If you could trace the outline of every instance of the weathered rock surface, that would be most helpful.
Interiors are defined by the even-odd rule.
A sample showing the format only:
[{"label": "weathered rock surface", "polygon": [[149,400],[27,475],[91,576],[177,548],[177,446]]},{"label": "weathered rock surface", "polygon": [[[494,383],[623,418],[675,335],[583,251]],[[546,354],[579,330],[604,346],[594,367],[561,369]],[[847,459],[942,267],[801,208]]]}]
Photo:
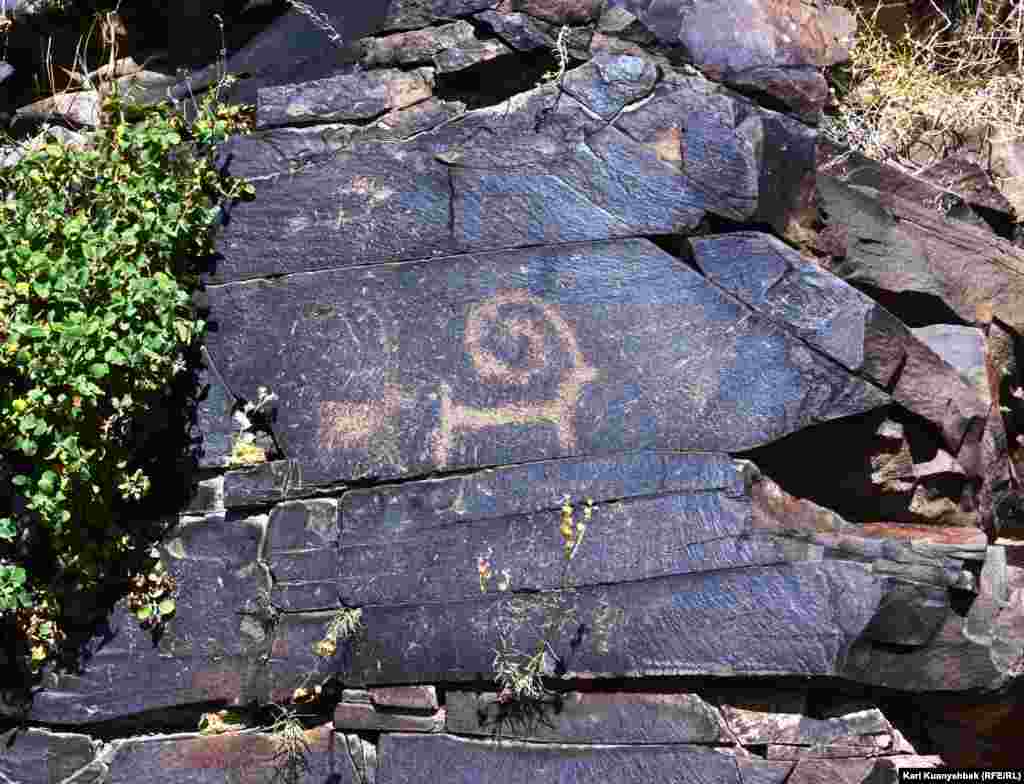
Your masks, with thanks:
[{"label": "weathered rock surface", "polygon": [[293,781],[310,784],[327,781],[343,784],[372,784],[349,753],[345,736],[334,732],[331,724],[304,732],[307,749],[299,762],[294,760],[289,764],[274,736],[267,733],[231,733],[211,736],[185,735],[146,738],[122,742],[109,763],[109,784],[133,784],[140,781],[150,781],[156,784],[179,784],[186,781],[197,784],[224,784],[235,781],[269,782],[289,771]]},{"label": "weathered rock surface", "polygon": [[336,706],[334,714],[334,726],[338,729],[365,731],[415,732],[436,733],[445,729],[446,708],[441,708],[430,714],[417,714],[413,712],[397,710],[383,710],[373,705],[360,703],[353,703],[342,701]]},{"label": "weathered rock surface", "polygon": [[[572,94],[551,83],[520,94],[512,104],[466,113],[405,145],[376,142],[353,144],[301,171],[246,169],[249,175],[287,174],[263,182],[263,199],[236,207],[220,246],[223,257],[210,280],[216,282],[342,266],[426,258],[460,252],[692,230],[706,212],[737,220],[760,220],[784,229],[813,191],[814,137],[802,124],[761,108],[694,75],[666,74],[651,92],[651,70],[633,56],[602,57],[565,75]],[[263,92],[274,99],[309,90],[308,102],[327,101],[326,84]],[[381,84],[385,95],[404,94],[400,86],[413,77],[403,74]],[[329,84],[350,83],[400,72],[371,71],[363,75],[338,77]],[[373,103],[381,112],[390,104],[381,98]],[[261,117],[280,110],[260,105]]]},{"label": "weathered rock surface", "polygon": [[[827,219],[816,247],[829,255],[825,262],[831,272],[849,282],[872,287],[892,296],[908,292],[936,297],[965,322],[975,324],[995,317],[1016,331],[1023,327],[1024,257],[1020,249],[980,227],[940,217],[935,211],[882,191],[847,185],[826,175],[818,175],[818,190]],[[969,275],[961,273],[968,267]]]},{"label": "weathered rock surface", "polygon": [[980,441],[988,414],[988,406],[947,362],[921,342],[895,317],[865,295],[824,271],[772,236],[742,233],[691,239],[696,263],[709,279],[737,297],[756,312],[766,316],[853,371],[861,373],[891,394],[893,400],[939,427],[948,450],[955,456],[964,453],[961,460],[976,476],[980,471]]},{"label": "weathered rock surface", "polygon": [[324,25],[318,25],[316,19],[294,7],[290,8],[240,48],[229,53],[225,63],[213,62],[182,79],[172,90],[172,98],[184,100],[216,83],[223,72],[246,75],[225,96],[236,103],[256,104],[260,88],[312,81],[350,70],[359,57],[358,39],[379,27],[387,12],[387,4],[373,3],[338,3],[331,0],[309,0],[304,3]]},{"label": "weathered rock surface", "polygon": [[46,688],[35,697],[30,716],[33,720],[56,724],[89,724],[158,709],[217,701],[244,702],[260,693],[257,658],[270,641],[257,616],[245,612],[248,603],[269,589],[269,577],[258,563],[258,547],[264,523],[259,517],[245,518],[220,512],[201,518],[186,518],[163,544],[162,559],[176,582],[176,610],[158,644],[129,611],[120,607],[89,644],[81,673],[50,674],[45,680]]},{"label": "weathered rock surface", "polygon": [[[549,630],[549,672],[567,677],[794,672],[842,675],[871,683],[901,679],[918,690],[941,689],[959,665],[960,688],[995,688],[1011,676],[1012,629],[1023,615],[1004,603],[999,612],[982,612],[988,590],[983,579],[971,635],[952,611],[947,591],[963,584],[966,563],[986,560],[985,537],[977,529],[851,524],[815,505],[789,498],[768,480],[751,474],[749,466],[711,454],[649,455],[623,459],[559,461],[345,494],[342,506],[338,591],[341,603],[362,606],[367,632],[334,656],[331,667],[345,667],[352,681],[375,684],[472,680],[487,671],[500,638],[520,650],[532,650],[541,627]],[[274,646],[274,688],[286,691],[304,669],[313,665],[312,646],[330,616],[321,613],[287,619]],[[565,569],[558,534],[561,501],[556,491],[587,487],[593,501],[584,538]],[[919,649],[919,662],[941,661],[944,669],[918,666],[913,680],[886,658],[893,644]],[[779,609],[764,626],[724,622],[764,600]],[[846,586],[825,603],[820,581]],[[307,554],[310,567],[335,550],[326,548]],[[711,627],[699,620],[710,607],[717,607]],[[787,664],[772,672],[766,663],[773,659]],[[573,513],[582,519],[585,507],[578,503]],[[870,670],[875,657],[887,665]],[[684,639],[669,630],[687,628]],[[858,654],[847,662],[850,645]]]},{"label": "weathered rock surface", "polygon": [[259,107],[257,113],[257,127],[266,128],[279,125],[364,120],[382,115],[391,110],[403,108],[431,97],[434,71],[428,67],[409,71],[379,70],[340,76],[297,85],[263,88],[259,94]]},{"label": "weathered rock surface", "polygon": [[[257,385],[270,386],[281,399],[274,432],[287,457],[299,467],[301,485],[413,475],[438,468],[501,464],[577,454],[600,454],[647,447],[730,451],[754,447],[815,422],[858,413],[885,403],[889,397],[878,388],[834,367],[833,363],[724,296],[693,271],[644,240],[468,256],[355,271],[336,271],[210,288],[210,297],[219,325],[209,349],[234,394],[254,400]],[[335,380],[332,367],[360,367],[359,374]]]},{"label": "weathered rock surface", "polygon": [[535,741],[562,743],[700,743],[713,744],[727,742],[730,738],[717,709],[696,694],[664,694],[640,692],[572,692],[554,697],[528,711],[507,708],[500,703],[497,694],[450,691],[447,696],[447,731],[454,734],[491,736],[497,734],[504,738],[519,738]]},{"label": "weathered rock surface", "polygon": [[96,756],[96,744],[86,735],[53,732],[37,729],[19,730],[15,729],[0,734],[0,781],[22,784],[50,784],[63,781],[77,775],[75,781],[84,784],[99,783],[101,772],[94,763]]},{"label": "weathered rock surface", "polygon": [[587,747],[552,745],[534,745],[513,741],[501,742],[462,739],[452,736],[420,736],[396,733],[382,736],[378,781],[399,783],[450,778],[468,781],[484,781],[527,782],[550,776],[569,781],[599,778],[624,784],[637,784],[660,780],[685,782],[754,780],[758,782],[782,784],[790,766],[759,760],[747,760],[754,777],[744,774],[741,780],[737,762],[730,757],[713,751],[684,745],[628,747]]},{"label": "weathered rock surface", "polygon": [[662,3],[643,0],[637,4],[613,1],[608,4],[610,9],[628,8],[663,44],[680,47],[688,60],[713,78],[736,86],[769,94],[805,116],[812,117],[823,105],[828,93],[824,80],[816,68],[846,59],[856,25],[851,14],[838,6],[819,6],[788,0],[777,2],[746,0],[725,5],[712,2]]},{"label": "weathered rock surface", "polygon": [[[215,736],[192,733],[202,713],[230,706],[260,723],[275,700],[304,715],[308,748],[296,781],[366,784],[432,781],[783,782],[891,782],[901,766],[1015,764],[1024,627],[1024,575],[1013,539],[992,540],[1013,512],[1024,461],[1019,341],[1022,256],[990,230],[1008,206],[951,161],[914,179],[851,155],[839,162],[813,129],[827,95],[820,69],[845,59],[853,20],[843,8],[797,0],[396,0],[386,3],[297,2],[228,56],[227,70],[241,74],[230,100],[257,103],[258,132],[223,145],[222,162],[257,183],[257,200],[227,208],[219,255],[206,279],[209,329],[195,429],[200,477],[161,553],[176,581],[176,612],[154,636],[121,605],[87,645],[81,671],[47,671],[28,718],[52,729],[28,729],[0,754],[0,779],[90,784],[146,781],[252,784],[286,778],[281,741],[258,727]],[[233,465],[237,407],[269,387],[279,404],[266,412],[266,462]],[[524,705],[495,676],[498,651],[508,665],[535,655],[548,692]],[[163,94],[171,79],[135,66],[117,78],[138,84],[146,101]],[[221,0],[191,0],[173,12],[172,26],[229,9]],[[187,100],[216,82],[218,64],[178,82],[171,94]],[[50,731],[68,725],[110,741]],[[0,714],[17,715],[5,686]]]},{"label": "weathered rock surface", "polygon": [[969,382],[983,403],[987,405],[991,402],[991,395],[987,376],[985,354],[986,343],[984,333],[977,328],[947,324],[935,324],[911,330],[915,336],[954,368],[964,378]]}]

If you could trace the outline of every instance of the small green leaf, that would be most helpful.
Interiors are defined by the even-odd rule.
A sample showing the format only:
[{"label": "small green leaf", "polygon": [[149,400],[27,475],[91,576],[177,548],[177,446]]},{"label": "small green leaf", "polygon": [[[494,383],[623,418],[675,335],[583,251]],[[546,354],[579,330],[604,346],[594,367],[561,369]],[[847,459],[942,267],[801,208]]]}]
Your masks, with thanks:
[{"label": "small green leaf", "polygon": [[58,478],[55,472],[48,470],[46,470],[38,481],[38,487],[41,492],[48,494],[52,494],[54,490],[56,480]]},{"label": "small green leaf", "polygon": [[150,605],[144,605],[135,612],[136,617],[140,620],[144,621],[148,619],[152,616],[153,612],[153,607]]},{"label": "small green leaf", "polygon": [[17,441],[17,448],[23,452],[27,456],[32,457],[37,453],[38,449],[37,444],[29,438],[22,438]]},{"label": "small green leaf", "polygon": [[0,518],[0,539],[13,540],[17,533],[15,525],[11,518]]},{"label": "small green leaf", "polygon": [[109,365],[105,363],[94,363],[89,366],[90,374],[97,379],[106,377],[110,371]]},{"label": "small green leaf", "polygon": [[168,598],[163,600],[159,604],[159,609],[161,616],[167,616],[175,612],[175,603],[173,599]]}]

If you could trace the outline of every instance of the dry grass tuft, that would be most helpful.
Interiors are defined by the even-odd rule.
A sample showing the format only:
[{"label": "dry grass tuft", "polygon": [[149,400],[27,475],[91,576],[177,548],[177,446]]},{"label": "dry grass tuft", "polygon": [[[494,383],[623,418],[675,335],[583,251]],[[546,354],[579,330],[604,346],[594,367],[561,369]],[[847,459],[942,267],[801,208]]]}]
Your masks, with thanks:
[{"label": "dry grass tuft", "polygon": [[832,72],[832,82],[838,89],[838,112],[823,123],[822,131],[833,141],[853,148],[869,157],[914,169],[935,163],[961,144],[968,133],[1006,140],[1024,139],[1024,0],[929,0],[936,17],[925,29],[913,34],[909,29],[895,40],[878,27],[878,13],[887,6],[880,0],[869,14],[853,0],[839,0],[858,17],[858,29],[849,64]]}]

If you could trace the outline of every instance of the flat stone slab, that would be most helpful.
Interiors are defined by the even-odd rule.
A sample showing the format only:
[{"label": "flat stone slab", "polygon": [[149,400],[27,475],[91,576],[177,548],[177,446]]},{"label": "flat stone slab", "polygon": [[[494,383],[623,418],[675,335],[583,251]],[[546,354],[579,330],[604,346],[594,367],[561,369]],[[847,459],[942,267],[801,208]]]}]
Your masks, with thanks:
[{"label": "flat stone slab", "polygon": [[826,262],[826,269],[845,280],[870,286],[893,295],[909,292],[936,297],[968,324],[982,324],[995,317],[1018,332],[1024,324],[1024,251],[985,228],[944,218],[933,209],[871,188],[852,186],[820,173],[816,179],[823,207],[829,218],[819,238],[819,248],[833,257]]},{"label": "flat stone slab", "polygon": [[645,451],[621,455],[553,460],[477,471],[469,474],[345,492],[340,502],[344,544],[348,545],[382,543],[424,535],[451,524],[471,520],[484,520],[560,509],[567,495],[575,505],[584,504],[587,497],[595,501],[625,499],[668,493],[720,492],[735,496],[745,493],[745,466],[722,454]]},{"label": "flat stone slab", "polygon": [[[361,135],[323,146],[324,155],[315,166],[303,167],[302,152],[279,151],[295,166],[284,167],[243,139],[228,146],[246,176],[278,175],[259,181],[257,200],[232,207],[231,221],[217,242],[222,257],[206,279],[212,283],[327,268],[420,259],[473,251],[690,231],[709,212],[735,220],[766,221],[785,232],[789,213],[802,204],[814,183],[814,133],[800,123],[766,110],[696,75],[667,74],[659,82],[651,62],[629,55],[602,55],[566,74],[567,93],[550,83],[522,93],[498,106],[466,113],[402,143],[357,142]],[[348,112],[344,106],[366,103],[365,114],[404,105],[412,87],[398,89],[413,73],[395,72],[391,83],[374,72],[344,75],[311,86],[275,87],[260,92],[264,124],[285,121],[289,112],[328,123]],[[322,97],[333,91],[346,91],[344,101]],[[380,80],[359,92],[358,80]],[[246,160],[253,153],[266,162]]]},{"label": "flat stone slab", "polygon": [[[169,738],[153,737],[122,742],[110,762],[108,784],[135,784],[144,781],[154,784],[223,784],[236,781],[269,782],[284,775],[284,760],[280,755],[280,748],[273,735],[266,733],[232,733],[209,735],[180,735]],[[345,736],[334,732],[331,724],[304,731],[308,750],[304,757],[305,765],[291,768],[294,784],[320,784],[326,781],[339,784],[368,784],[350,752]]]},{"label": "flat stone slab", "polygon": [[162,559],[176,583],[174,613],[158,643],[121,604],[89,643],[81,672],[48,675],[45,688],[35,696],[29,719],[54,724],[91,724],[152,710],[219,701],[229,703],[258,697],[262,686],[254,662],[270,642],[262,625],[244,611],[250,601],[269,589],[269,577],[257,563],[263,522],[260,518],[246,518],[221,512],[198,518],[185,518],[162,544]]},{"label": "flat stone slab", "polygon": [[365,731],[421,732],[434,733],[443,731],[445,727],[446,708],[441,708],[429,715],[418,715],[407,712],[382,710],[370,704],[339,702],[334,711],[334,726],[339,729]]},{"label": "flat stone slab", "polygon": [[[955,456],[963,448],[968,431],[973,431],[966,452],[976,451],[988,412],[987,402],[950,366],[895,317],[863,293],[829,273],[770,235],[750,231],[690,239],[696,263],[706,275],[752,308],[835,359],[850,370],[862,373],[882,387],[890,389],[894,401],[935,424],[943,432],[948,450]],[[968,453],[966,462],[975,471],[979,470],[978,459]]]},{"label": "flat stone slab", "polygon": [[[502,634],[514,649],[536,651],[540,629],[550,629],[549,643],[560,661],[557,672],[564,677],[629,677],[659,675],[837,675],[849,647],[875,614],[883,589],[859,564],[829,562],[791,564],[670,577],[559,592],[488,597],[452,603],[364,607],[363,616],[366,632],[355,645],[347,678],[351,683],[382,684],[408,682],[462,681],[492,677],[493,652]],[[282,634],[301,633],[302,627],[284,626]]]},{"label": "flat stone slab", "polygon": [[260,90],[257,112],[257,127],[261,129],[275,126],[362,120],[382,115],[391,110],[402,108],[431,97],[434,77],[433,69],[421,68],[407,72],[389,69],[341,75],[299,84],[268,87]]},{"label": "flat stone slab", "polygon": [[401,686],[369,689],[369,698],[372,704],[379,707],[398,709],[402,708],[426,711],[436,711],[438,707],[438,702],[435,686]]},{"label": "flat stone slab", "polygon": [[573,743],[727,743],[731,740],[717,710],[696,694],[649,693],[645,692],[570,692],[535,706],[535,710],[519,711],[502,706],[494,692],[448,691],[446,698],[448,732],[456,734],[495,736],[542,742]]},{"label": "flat stone slab", "polygon": [[747,763],[755,771],[768,773],[765,777],[741,776],[735,759],[708,749],[682,745],[649,745],[638,747],[592,747],[557,745],[535,745],[512,741],[468,740],[447,735],[409,735],[396,733],[383,735],[380,742],[378,781],[382,784],[418,784],[425,781],[506,782],[510,784],[526,784],[539,781],[560,781],[569,782],[602,780],[619,784],[649,784],[654,781],[669,781],[681,784],[702,784],[706,782],[732,782],[757,780],[758,784],[782,784],[790,768],[766,761],[752,760]]},{"label": "flat stone slab", "polygon": [[337,545],[340,534],[340,525],[337,499],[311,499],[279,503],[271,510],[261,557],[271,566],[273,577],[271,597],[275,605],[283,610],[300,609],[328,609],[337,606]]},{"label": "flat stone slab", "polygon": [[[594,504],[584,537],[567,569],[559,530],[560,513],[555,511],[453,525],[426,535],[377,545],[342,546],[339,557],[339,596],[346,605],[391,604],[469,599],[480,595],[478,559],[485,558],[494,575],[484,586],[488,592],[507,590],[549,590],[558,588],[566,576],[577,586],[778,563],[786,559],[782,547],[769,538],[751,536],[749,502],[709,492]],[[581,503],[574,514],[582,522],[584,511]]]},{"label": "flat stone slab", "polygon": [[92,739],[85,735],[52,732],[39,729],[9,730],[0,734],[0,781],[21,784],[50,784],[63,781],[78,773],[76,780],[84,784],[94,784],[101,779],[100,766],[93,766],[89,771],[83,770],[94,762],[96,751]]},{"label": "flat stone slab", "polygon": [[[887,403],[888,396],[725,296],[697,273],[644,239],[521,250],[297,276],[212,287],[209,292],[216,331],[211,332],[209,349],[234,394],[254,400],[259,386],[267,386],[280,397],[274,429],[278,444],[299,471],[294,487],[370,478],[402,477],[437,470],[652,448],[735,452],[764,444],[814,423],[859,413]],[[225,481],[225,504],[230,506],[231,482]]]}]

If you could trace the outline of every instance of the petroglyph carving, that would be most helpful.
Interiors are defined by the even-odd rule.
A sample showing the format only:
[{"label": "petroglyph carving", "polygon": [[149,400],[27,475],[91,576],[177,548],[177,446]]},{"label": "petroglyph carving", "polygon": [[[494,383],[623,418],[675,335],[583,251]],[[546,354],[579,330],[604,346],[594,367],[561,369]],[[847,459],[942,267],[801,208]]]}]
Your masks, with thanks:
[{"label": "petroglyph carving", "polygon": [[[466,319],[464,346],[481,380],[523,387],[528,385],[531,379],[551,366],[547,352],[545,336],[547,328],[553,330],[564,356],[570,360],[570,366],[562,375],[554,399],[508,404],[493,408],[477,408],[454,401],[448,384],[442,383],[440,389],[440,422],[432,437],[433,459],[438,466],[447,465],[454,434],[458,431],[471,431],[500,425],[551,424],[557,429],[560,447],[568,453],[576,444],[576,405],[583,386],[596,378],[599,372],[587,363],[579,348],[575,333],[556,308],[522,291],[504,290],[472,309]],[[525,361],[516,367],[487,349],[483,342],[487,328],[499,323],[510,338],[526,338]],[[499,322],[501,307],[518,305],[536,309],[543,318],[513,316]]]},{"label": "petroglyph carving", "polygon": [[319,408],[320,418],[319,441],[320,448],[325,450],[362,448],[366,449],[370,448],[371,438],[385,428],[389,420],[399,414],[401,403],[401,387],[394,384],[384,384],[381,400],[376,402],[358,403],[347,401],[322,401]]}]

